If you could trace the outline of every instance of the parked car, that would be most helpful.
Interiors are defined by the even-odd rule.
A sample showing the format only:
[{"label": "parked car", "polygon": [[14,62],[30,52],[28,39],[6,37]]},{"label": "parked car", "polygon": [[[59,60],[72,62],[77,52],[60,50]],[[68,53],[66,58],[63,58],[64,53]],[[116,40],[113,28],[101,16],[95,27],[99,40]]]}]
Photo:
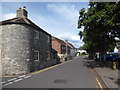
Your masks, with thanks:
[{"label": "parked car", "polygon": [[113,54],[107,54],[105,58],[106,58],[107,61],[112,61],[119,60],[120,58],[120,54],[116,53],[111,53]]}]

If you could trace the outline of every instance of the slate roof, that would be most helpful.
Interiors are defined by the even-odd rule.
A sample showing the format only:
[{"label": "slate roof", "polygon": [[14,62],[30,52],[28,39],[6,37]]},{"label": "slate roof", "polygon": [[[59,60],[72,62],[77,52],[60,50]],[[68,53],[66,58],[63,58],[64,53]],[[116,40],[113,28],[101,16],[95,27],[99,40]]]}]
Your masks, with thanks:
[{"label": "slate roof", "polygon": [[[58,38],[54,37],[52,37],[52,39],[56,39],[61,45],[66,46],[66,43],[62,40]],[[68,42],[68,47],[70,48],[74,48],[75,50],[75,48],[72,44]]]},{"label": "slate roof", "polygon": [[62,40],[55,37],[52,37],[52,39],[56,39],[61,45],[66,46],[66,43]]},{"label": "slate roof", "polygon": [[31,26],[34,28],[38,29],[36,30],[41,30],[41,31],[46,33],[47,34],[51,36],[51,35],[39,27],[30,20],[28,18],[24,17],[15,17],[17,18],[7,19],[9,20],[0,21],[0,25],[13,24],[23,24]]},{"label": "slate roof", "polygon": [[70,43],[67,44],[72,48],[75,49],[75,47]]}]

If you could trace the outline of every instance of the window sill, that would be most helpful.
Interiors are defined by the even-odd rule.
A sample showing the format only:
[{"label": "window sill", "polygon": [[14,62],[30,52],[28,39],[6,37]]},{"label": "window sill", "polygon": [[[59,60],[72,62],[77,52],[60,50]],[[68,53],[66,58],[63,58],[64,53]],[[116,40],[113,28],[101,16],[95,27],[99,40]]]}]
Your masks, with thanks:
[{"label": "window sill", "polygon": [[47,60],[50,60],[50,58],[47,58]]},{"label": "window sill", "polygon": [[39,38],[38,37],[34,37],[34,38],[39,40]]},{"label": "window sill", "polygon": [[38,62],[40,60],[34,60],[34,62]]}]

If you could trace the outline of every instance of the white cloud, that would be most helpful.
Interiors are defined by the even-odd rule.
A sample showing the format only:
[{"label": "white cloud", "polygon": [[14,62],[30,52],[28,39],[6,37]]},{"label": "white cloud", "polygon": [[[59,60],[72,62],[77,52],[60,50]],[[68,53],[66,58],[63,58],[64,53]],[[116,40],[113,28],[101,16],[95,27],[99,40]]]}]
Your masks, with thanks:
[{"label": "white cloud", "polygon": [[11,19],[16,17],[16,13],[9,13],[7,14],[3,14],[2,17],[3,17],[2,20],[4,20]]},{"label": "white cloud", "polygon": [[70,33],[63,33],[65,34],[61,34],[57,35],[58,38],[67,39],[72,41],[76,41],[80,40],[80,37],[78,35],[74,35]]},{"label": "white cloud", "polygon": [[74,3],[73,5],[59,4],[48,4],[48,9],[49,9],[54,12],[59,14],[60,15],[64,16],[66,19],[71,20],[77,17],[78,17],[78,12],[75,8],[75,7]]},{"label": "white cloud", "polygon": [[68,26],[66,27],[72,28],[73,28],[73,27],[77,29],[77,24],[79,15],[79,11],[76,9],[74,3],[73,5],[59,4],[48,4],[48,6],[47,6],[49,10],[50,10],[56,14],[57,14],[63,18],[63,19],[67,20],[68,24]]},{"label": "white cloud", "polygon": [[70,42],[76,47],[79,47],[83,45],[83,43],[80,39],[79,35],[77,35],[79,31],[83,31],[83,27],[78,30],[77,28],[77,24],[79,15],[79,11],[77,11],[77,8],[76,10],[74,3],[73,5],[65,4],[48,4],[47,6],[48,10],[52,12],[56,17],[52,17],[51,15],[41,16],[39,14],[38,18],[40,27],[41,27],[47,31],[48,32],[63,40],[67,39]]},{"label": "white cloud", "polygon": [[82,27],[77,30],[79,31],[84,31],[84,26],[82,26]]},{"label": "white cloud", "polygon": [[[58,32],[56,31],[59,30],[57,31],[63,30],[58,26],[62,25],[60,23],[55,20],[57,19],[55,19],[51,16],[47,17],[49,16],[36,15],[36,16],[31,17],[33,22],[43,29],[49,33],[53,35],[57,34],[55,33],[60,33]],[[34,17],[37,17],[37,19],[34,19]]]},{"label": "white cloud", "polygon": [[65,34],[60,34],[55,36],[63,40],[68,40],[68,42],[71,42],[75,47],[79,47],[83,45],[83,42],[81,41],[79,36],[78,35],[74,35],[70,33],[63,33]]}]

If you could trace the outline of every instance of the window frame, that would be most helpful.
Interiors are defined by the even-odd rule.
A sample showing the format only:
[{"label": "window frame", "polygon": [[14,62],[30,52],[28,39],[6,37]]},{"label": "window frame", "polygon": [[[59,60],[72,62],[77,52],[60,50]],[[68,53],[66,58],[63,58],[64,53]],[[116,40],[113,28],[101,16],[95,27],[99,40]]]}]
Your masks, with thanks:
[{"label": "window frame", "polygon": [[33,38],[39,39],[39,31],[35,30],[35,37]]},{"label": "window frame", "polygon": [[[35,50],[34,53],[38,52],[37,53],[37,57],[38,59],[36,61],[34,56],[34,59],[35,63],[37,61],[39,61],[39,54],[40,55],[38,50]],[[35,56],[35,54],[33,55]]]},{"label": "window frame", "polygon": [[[50,51],[47,51],[46,56],[47,56],[47,60],[50,60]],[[48,57],[48,55],[49,55],[49,56]]]},{"label": "window frame", "polygon": [[50,36],[47,36],[47,42],[50,42]]}]

